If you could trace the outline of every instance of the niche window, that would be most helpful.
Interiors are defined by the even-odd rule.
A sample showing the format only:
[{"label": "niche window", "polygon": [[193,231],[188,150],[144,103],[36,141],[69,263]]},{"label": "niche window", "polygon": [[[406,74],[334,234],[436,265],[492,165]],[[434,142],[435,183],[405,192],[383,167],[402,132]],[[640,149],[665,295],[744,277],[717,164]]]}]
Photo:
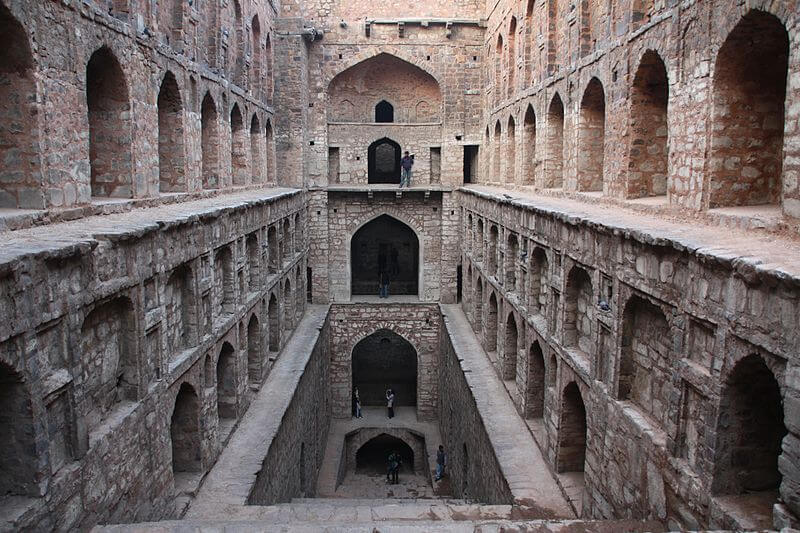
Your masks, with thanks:
[{"label": "niche window", "polygon": [[394,110],[393,106],[388,102],[382,99],[375,107],[375,123],[390,123],[394,122]]}]

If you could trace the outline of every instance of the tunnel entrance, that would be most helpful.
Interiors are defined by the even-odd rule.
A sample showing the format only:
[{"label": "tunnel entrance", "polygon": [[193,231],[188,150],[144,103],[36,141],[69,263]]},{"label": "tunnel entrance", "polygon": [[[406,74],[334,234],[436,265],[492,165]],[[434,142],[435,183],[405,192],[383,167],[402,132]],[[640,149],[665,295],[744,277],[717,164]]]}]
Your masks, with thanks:
[{"label": "tunnel entrance", "polygon": [[351,243],[351,268],[352,274],[351,291],[353,295],[379,295],[379,275],[383,270],[389,278],[389,295],[417,295],[419,290],[418,284],[419,260],[419,241],[414,231],[407,225],[388,215],[382,215],[363,226],[353,235]]},{"label": "tunnel entrance", "polygon": [[352,352],[352,376],[353,386],[359,389],[362,406],[386,406],[386,389],[391,388],[395,394],[395,407],[406,406],[416,406],[417,392],[417,352],[409,342],[399,335],[387,329],[380,329],[357,343]]},{"label": "tunnel entrance", "polygon": [[386,474],[388,465],[388,458],[390,454],[394,452],[400,455],[402,463],[401,472],[412,472],[414,468],[414,453],[411,447],[399,438],[384,433],[373,438],[360,447],[356,453],[356,473],[361,474]]}]

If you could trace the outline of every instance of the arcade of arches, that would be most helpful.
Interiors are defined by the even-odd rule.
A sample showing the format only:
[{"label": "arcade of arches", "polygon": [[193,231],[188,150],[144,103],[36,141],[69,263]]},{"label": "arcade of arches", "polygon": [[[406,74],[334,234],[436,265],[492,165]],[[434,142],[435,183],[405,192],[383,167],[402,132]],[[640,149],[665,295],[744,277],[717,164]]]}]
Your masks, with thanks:
[{"label": "arcade of arches", "polygon": [[[523,531],[569,527],[614,531],[799,529],[800,517],[800,0],[731,2],[439,0],[429,2],[98,0],[55,2],[0,0],[0,462],[0,530],[134,530],[157,520],[168,531],[210,527],[241,528],[256,517],[265,529],[376,528],[423,531],[434,515],[441,529],[479,529],[488,522]],[[394,450],[403,458],[399,484],[386,485],[387,456]],[[412,187],[399,189],[401,153],[414,153]],[[445,477],[434,480],[438,444],[448,453]],[[388,298],[378,298],[381,274],[389,281]],[[387,412],[387,388],[394,389],[394,417]]]}]

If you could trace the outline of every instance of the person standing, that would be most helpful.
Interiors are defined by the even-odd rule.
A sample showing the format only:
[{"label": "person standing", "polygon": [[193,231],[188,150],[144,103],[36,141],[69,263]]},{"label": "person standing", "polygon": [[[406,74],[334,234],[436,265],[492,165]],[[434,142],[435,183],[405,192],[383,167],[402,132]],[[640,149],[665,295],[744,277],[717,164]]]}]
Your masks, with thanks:
[{"label": "person standing", "polygon": [[394,417],[394,403],[395,397],[394,393],[392,389],[387,389],[386,394],[388,417],[390,419]]},{"label": "person standing", "polygon": [[389,282],[389,276],[385,270],[381,270],[379,274],[379,286],[380,284],[379,293],[379,298],[388,298]]},{"label": "person standing", "polygon": [[362,414],[361,409],[359,392],[356,386],[353,391],[352,400],[352,406],[353,416],[357,418],[362,418]]},{"label": "person standing", "polygon": [[401,457],[396,451],[392,451],[388,458],[388,462],[389,464],[387,472],[387,482],[394,484],[398,484],[399,480],[399,469],[402,463]]},{"label": "person standing", "polygon": [[436,462],[436,473],[435,480],[438,481],[443,477],[446,461],[446,455],[444,450],[443,445],[440,444],[438,448]]},{"label": "person standing", "polygon": [[402,188],[404,184],[408,187],[412,186],[411,185],[412,169],[414,162],[414,156],[410,155],[408,151],[405,151],[404,156],[400,161],[401,169],[401,179],[400,188]]}]

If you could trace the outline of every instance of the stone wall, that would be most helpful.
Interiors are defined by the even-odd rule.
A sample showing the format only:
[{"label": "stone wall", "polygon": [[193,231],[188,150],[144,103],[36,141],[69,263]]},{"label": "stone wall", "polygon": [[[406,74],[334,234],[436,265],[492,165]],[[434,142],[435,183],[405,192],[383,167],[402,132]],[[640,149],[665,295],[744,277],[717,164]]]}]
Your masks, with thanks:
[{"label": "stone wall", "polygon": [[[463,307],[488,351],[497,350],[495,365],[498,375],[512,367],[510,394],[522,415],[529,418],[543,452],[557,472],[584,472],[583,516],[608,518],[624,516],[665,520],[671,528],[741,527],[729,496],[771,488],[759,510],[770,525],[774,502],[777,525],[791,523],[790,514],[797,514],[797,428],[793,418],[798,366],[797,353],[798,285],[795,277],[765,265],[757,266],[730,253],[725,254],[647,232],[623,230],[592,216],[575,217],[569,210],[533,205],[466,190],[457,194],[461,204],[464,283]],[[758,437],[742,428],[755,425],[741,405],[761,404]],[[507,325],[513,318],[519,333],[517,343],[508,342]],[[740,384],[742,372],[752,372],[751,389]],[[732,458],[738,449],[747,449],[752,461]],[[513,269],[515,284],[499,274]]]},{"label": "stone wall", "polygon": [[[0,264],[0,308],[4,309],[0,332],[0,370],[6,382],[18,384],[2,394],[3,409],[31,413],[16,420],[13,441],[27,434],[33,441],[25,468],[0,458],[5,476],[20,479],[10,492],[21,497],[4,499],[5,528],[85,528],[94,524],[166,518],[175,513],[175,496],[188,489],[184,474],[206,472],[214,462],[227,435],[248,406],[251,390],[257,390],[278,354],[267,350],[267,345],[283,348],[296,316],[277,312],[285,307],[300,315],[305,301],[303,285],[307,243],[297,215],[305,200],[301,192],[258,192],[126,213],[9,233]],[[281,249],[267,244],[267,228],[285,225],[298,229],[273,273],[263,268]],[[179,390],[182,409],[172,417]]]},{"label": "stone wall", "polygon": [[330,385],[332,404],[332,416],[342,418],[351,417],[352,371],[352,350],[358,342],[379,330],[388,330],[402,337],[414,347],[417,357],[417,396],[416,401],[417,417],[421,420],[435,419],[438,399],[438,382],[436,356],[440,323],[436,305],[428,304],[403,304],[397,303],[379,304],[354,303],[350,304],[336,304],[331,307],[331,356]]},{"label": "stone wall", "polygon": [[628,1],[567,3],[501,0],[488,6],[488,24],[484,36],[482,150],[481,182],[558,189],[563,193],[601,190],[604,197],[623,200],[662,195],[661,204],[699,210],[730,206],[771,204],[790,217],[799,217],[797,166],[798,134],[796,101],[800,64],[797,2],[778,4],[766,1],[728,2],[714,0],[684,4]]},{"label": "stone wall", "polygon": [[[92,197],[155,198],[161,193],[196,193],[204,190],[277,181],[274,169],[268,174],[266,158],[271,151],[271,127],[272,47],[270,35],[275,9],[268,1],[248,2],[244,10],[236,0],[223,7],[211,1],[200,4],[163,0],[156,11],[151,2],[136,0],[101,0],[77,3],[12,2],[0,5],[0,26],[4,27],[0,65],[3,93],[0,121],[1,157],[9,163],[0,188],[0,207],[44,209],[87,205]],[[231,165],[253,170],[232,179]]]},{"label": "stone wall", "polygon": [[294,389],[288,406],[281,419],[280,427],[270,443],[269,451],[263,462],[247,501],[251,505],[268,505],[280,502],[287,502],[296,497],[314,497],[318,473],[322,462],[326,446],[331,415],[330,397],[326,388],[320,385],[330,382],[332,364],[330,336],[331,336],[330,314],[322,328],[318,331],[311,354],[306,363],[299,381]]},{"label": "stone wall", "polygon": [[438,386],[439,390],[438,417],[444,448],[449,451],[448,456],[447,474],[455,497],[493,504],[508,504],[514,501],[514,497],[501,470],[492,445],[472,394],[472,390],[450,337],[453,333],[445,326],[440,329],[438,349]]}]

